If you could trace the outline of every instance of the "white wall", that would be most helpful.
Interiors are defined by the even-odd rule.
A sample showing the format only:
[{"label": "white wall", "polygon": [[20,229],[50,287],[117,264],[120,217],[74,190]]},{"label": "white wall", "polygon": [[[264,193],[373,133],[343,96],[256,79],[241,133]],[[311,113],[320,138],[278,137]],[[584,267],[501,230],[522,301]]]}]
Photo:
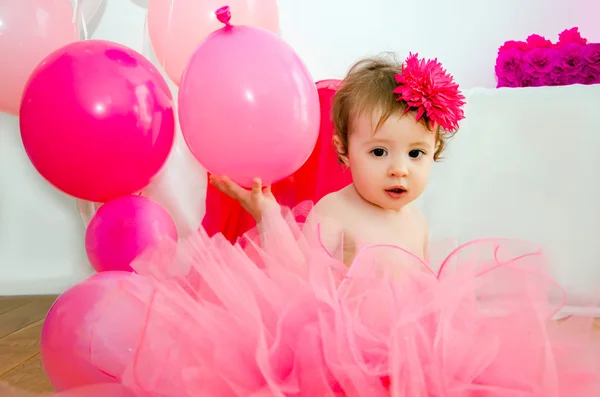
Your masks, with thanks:
[{"label": "white wall", "polygon": [[[390,0],[279,0],[281,31],[282,37],[295,48],[308,65],[315,79],[341,78],[351,63],[363,56],[381,51],[396,51],[403,55],[411,51],[427,57],[438,57],[464,88],[480,86],[495,87],[494,66],[497,49],[506,39],[523,40],[531,33],[541,34],[554,41],[560,31],[577,25],[582,35],[592,41],[600,42],[600,25],[598,21],[600,2],[585,0],[514,0],[492,1],[470,0],[426,0],[412,1]],[[143,32],[147,0],[107,0],[98,26],[93,26],[93,38],[113,40],[141,51],[147,40]]]},{"label": "white wall", "polygon": [[[497,48],[507,39],[523,39],[531,33],[542,34],[553,40],[562,29],[579,26],[583,35],[593,41],[600,41],[600,24],[596,23],[600,10],[600,1],[572,0],[569,7],[565,0],[506,0],[502,1],[458,0],[451,1],[435,0],[406,1],[392,0],[280,0],[280,15],[282,35],[298,52],[308,65],[315,80],[342,77],[351,63],[363,56],[389,50],[405,55],[410,51],[429,57],[438,57],[464,88],[479,86],[495,87],[494,67]],[[15,117],[0,114],[0,295],[59,292],[91,273],[83,249],[83,225],[77,213],[75,201],[54,190],[36,174],[26,158],[19,140],[18,123]],[[91,37],[116,41],[129,46],[149,56],[145,31],[146,0],[106,0],[97,22],[91,26]]]}]

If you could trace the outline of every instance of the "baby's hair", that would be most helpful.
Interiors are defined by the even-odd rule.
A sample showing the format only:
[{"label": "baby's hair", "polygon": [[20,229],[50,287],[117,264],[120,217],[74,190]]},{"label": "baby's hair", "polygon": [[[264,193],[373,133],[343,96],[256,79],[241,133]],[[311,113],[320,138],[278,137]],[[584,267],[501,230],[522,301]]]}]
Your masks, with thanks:
[{"label": "baby's hair", "polygon": [[[389,53],[383,53],[373,57],[362,59],[353,65],[344,79],[334,96],[332,106],[332,119],[334,124],[335,134],[340,138],[344,151],[338,155],[347,155],[348,141],[352,120],[365,112],[381,111],[381,115],[376,127],[376,131],[382,126],[391,115],[404,112],[407,106],[406,102],[396,100],[397,95],[392,92],[398,85],[394,75],[402,73],[402,62],[398,61],[395,54]],[[436,136],[436,149],[434,153],[434,160],[438,162],[447,143],[447,138],[437,126],[434,132]],[[431,131],[431,123],[425,114],[419,121],[425,125],[427,129]],[[409,113],[417,114],[410,110]],[[339,161],[343,161],[340,156]]]}]

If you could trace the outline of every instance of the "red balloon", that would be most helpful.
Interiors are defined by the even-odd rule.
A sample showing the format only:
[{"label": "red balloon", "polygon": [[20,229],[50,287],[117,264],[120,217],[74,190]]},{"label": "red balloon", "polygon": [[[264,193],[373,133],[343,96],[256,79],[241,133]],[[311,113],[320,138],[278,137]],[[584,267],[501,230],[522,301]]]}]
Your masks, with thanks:
[{"label": "red balloon", "polygon": [[47,181],[69,195],[92,202],[105,202],[118,197],[136,193],[148,185],[167,160],[174,141],[175,125],[172,95],[165,80],[151,62],[135,51],[119,44],[98,40],[86,40],[70,44],[50,54],[32,73],[24,91],[20,111],[20,129],[25,150],[34,166]]},{"label": "red balloon", "polygon": [[[289,207],[293,207],[303,201],[310,201],[317,202],[324,196],[345,187],[352,182],[350,171],[345,170],[337,161],[337,155],[333,146],[334,127],[331,118],[331,109],[333,97],[341,80],[325,80],[316,83],[319,97],[321,115],[319,136],[315,147],[309,158],[299,170],[289,177],[272,185],[272,192],[280,204]],[[234,242],[244,233],[256,225],[254,220],[240,205],[237,201],[222,193],[215,187],[209,184],[207,192],[206,213],[202,225],[210,236],[221,232],[229,241]]]}]

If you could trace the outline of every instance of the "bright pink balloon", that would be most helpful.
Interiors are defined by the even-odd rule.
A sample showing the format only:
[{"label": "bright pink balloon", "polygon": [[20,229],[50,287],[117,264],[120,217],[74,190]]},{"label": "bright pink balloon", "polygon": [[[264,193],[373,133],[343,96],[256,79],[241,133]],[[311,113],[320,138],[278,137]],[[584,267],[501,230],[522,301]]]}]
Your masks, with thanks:
[{"label": "bright pink balloon", "polygon": [[17,115],[23,90],[29,76],[39,62],[54,50],[79,39],[77,25],[73,20],[73,9],[71,0],[1,0],[0,5],[0,53],[2,57],[0,64],[0,112],[5,112]]},{"label": "bright pink balloon", "polygon": [[132,261],[148,248],[153,246],[164,238],[170,238],[177,242],[178,236],[176,225],[167,211],[161,206],[148,198],[136,195],[123,197],[107,202],[98,209],[87,228],[85,236],[85,244],[87,255],[94,269],[100,272],[117,270],[122,271],[132,271],[131,265]]},{"label": "bright pink balloon", "polygon": [[192,57],[183,75],[179,93],[179,114],[182,133],[192,153],[211,174],[226,175],[243,186],[251,186],[253,177],[261,177],[264,184],[271,184],[289,176],[302,166],[313,150],[319,133],[320,114],[318,93],[313,80],[306,66],[290,46],[277,35],[259,28],[228,25],[209,36],[198,48]]},{"label": "bright pink balloon", "polygon": [[229,0],[225,3],[221,0],[149,0],[148,7],[148,31],[155,54],[168,75],[175,84],[179,85],[184,68],[199,43],[211,33],[222,26],[215,16],[215,10],[228,3],[234,14],[233,23],[264,28],[275,33],[279,33],[279,22],[277,0]]},{"label": "bright pink balloon", "polygon": [[[151,294],[151,287],[145,283],[143,278],[133,273],[121,272],[105,272],[93,276],[63,293],[56,301],[49,311],[43,326],[40,343],[41,357],[44,369],[51,383],[58,392],[75,387],[100,383],[116,382],[122,374],[123,364],[129,355],[133,354],[139,341],[139,329],[135,324],[143,325],[144,309],[122,304],[111,299],[111,295],[125,288],[132,293]],[[120,318],[111,322],[109,316]],[[118,327],[119,321],[122,325],[125,320],[127,325]]]},{"label": "bright pink balloon", "polygon": [[72,43],[49,55],[34,71],[24,92],[20,112],[21,135],[25,149],[34,166],[45,179],[65,193],[84,200],[95,202],[105,202],[118,197],[135,193],[146,187],[165,163],[174,142],[175,125],[172,95],[163,77],[147,59],[130,48],[109,41],[90,40]]}]

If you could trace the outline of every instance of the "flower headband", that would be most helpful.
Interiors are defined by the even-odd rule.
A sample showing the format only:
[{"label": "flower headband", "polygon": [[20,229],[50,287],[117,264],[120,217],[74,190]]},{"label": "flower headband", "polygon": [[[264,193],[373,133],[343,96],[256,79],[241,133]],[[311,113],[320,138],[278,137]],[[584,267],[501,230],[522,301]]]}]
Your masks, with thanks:
[{"label": "flower headband", "polygon": [[398,95],[397,101],[404,100],[408,106],[405,113],[412,109],[417,111],[416,119],[418,120],[425,114],[435,125],[439,125],[445,132],[455,132],[458,128],[458,121],[465,118],[462,107],[465,103],[465,97],[460,93],[459,86],[436,59],[432,60],[418,59],[418,54],[411,53],[403,65],[401,74],[396,74],[395,78],[399,85],[393,92]]}]

